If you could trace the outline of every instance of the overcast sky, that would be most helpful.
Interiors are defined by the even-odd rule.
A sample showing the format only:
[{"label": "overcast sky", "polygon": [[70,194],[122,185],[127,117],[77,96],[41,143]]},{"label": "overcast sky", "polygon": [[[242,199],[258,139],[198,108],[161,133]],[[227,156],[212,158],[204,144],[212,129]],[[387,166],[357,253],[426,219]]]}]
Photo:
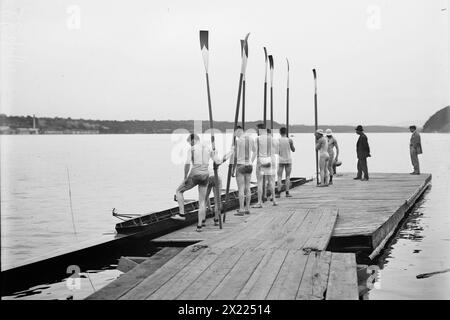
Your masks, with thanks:
[{"label": "overcast sky", "polygon": [[450,103],[450,0],[394,0],[238,1],[182,1],[137,0],[133,1],[51,0],[2,0],[1,95],[1,112],[10,115],[60,116],[64,117],[125,120],[178,119],[208,119],[204,71],[198,37],[199,29],[210,29],[210,76],[214,119],[233,121],[237,94],[240,65],[240,39],[250,32],[247,77],[247,120],[257,120],[262,118],[264,69],[263,45],[274,55],[275,64],[274,91],[274,121],[285,122],[286,56],[291,62],[291,123],[313,124],[313,79],[311,69],[317,67],[319,82],[319,122],[325,124],[405,124],[425,120],[434,112]]}]

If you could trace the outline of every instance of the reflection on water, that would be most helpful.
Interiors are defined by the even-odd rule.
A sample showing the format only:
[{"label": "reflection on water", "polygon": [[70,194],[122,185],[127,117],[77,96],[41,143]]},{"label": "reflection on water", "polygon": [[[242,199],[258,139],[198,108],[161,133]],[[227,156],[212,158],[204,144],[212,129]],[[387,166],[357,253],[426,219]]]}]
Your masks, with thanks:
[{"label": "reflection on water", "polygon": [[75,280],[68,278],[61,279],[52,283],[34,286],[26,290],[20,291],[8,296],[2,296],[2,299],[7,300],[21,299],[22,300],[34,300],[38,299],[43,300],[60,300],[64,299],[77,300],[83,299],[90,295],[100,288],[101,288],[119,277],[123,273],[116,269],[117,265],[111,265],[100,270],[90,270],[79,274],[79,278]]},{"label": "reflection on water", "polygon": [[[122,255],[136,257],[149,258],[163,248],[149,242],[145,242],[145,240],[140,240],[138,246],[132,244],[128,247],[119,249],[115,253],[116,255],[105,260],[104,259],[93,261],[91,260],[83,262],[89,270],[82,270],[76,265],[67,276],[57,279],[53,279],[49,282],[41,281],[44,282],[24,290],[16,291],[17,289],[10,288],[15,292],[1,297],[1,299],[12,300],[16,299],[27,300],[33,300],[40,299],[51,300],[55,299],[62,300],[66,299],[75,300],[84,299],[96,291],[102,288],[119,277],[123,272],[117,270],[117,265]],[[76,270],[77,274],[72,273]]]},{"label": "reflection on water", "polygon": [[443,143],[448,146],[450,136],[446,135],[439,135],[434,138],[437,143],[428,144],[428,156],[424,157],[427,161],[428,172],[433,173],[432,187],[428,189],[420,200],[414,207],[392,240],[379,258],[377,262],[380,267],[373,287],[367,294],[369,299],[450,299],[450,242],[450,191],[450,164],[447,159],[450,155],[450,147],[442,148]]}]

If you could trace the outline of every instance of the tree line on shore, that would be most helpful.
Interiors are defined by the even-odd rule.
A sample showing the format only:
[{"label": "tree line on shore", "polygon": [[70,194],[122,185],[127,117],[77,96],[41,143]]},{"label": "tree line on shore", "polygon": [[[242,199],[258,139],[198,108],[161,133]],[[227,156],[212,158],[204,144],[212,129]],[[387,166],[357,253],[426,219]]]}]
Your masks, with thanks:
[{"label": "tree line on shore", "polygon": [[[134,134],[171,133],[182,128],[188,131],[194,131],[195,120],[127,120],[123,121],[111,120],[106,120],[76,119],[56,117],[52,118],[48,117],[41,117],[35,119],[36,128],[38,128],[40,133],[63,131],[93,131],[103,134]],[[2,114],[0,116],[0,127],[13,129],[24,128],[33,128],[33,117],[29,115],[25,116],[9,116]],[[374,125],[365,125],[366,130],[370,132],[408,132],[407,128],[403,127]],[[309,133],[314,132],[314,126],[310,125],[294,125],[290,126],[290,133]],[[330,128],[335,132],[354,132],[354,126],[346,125],[320,125],[324,128]],[[233,122],[223,121],[216,121],[214,125],[216,129],[223,132],[227,130],[232,130],[234,125]],[[250,121],[246,123],[246,128],[256,128],[256,124],[262,121]],[[201,121],[202,129],[205,132],[209,127],[209,121]],[[274,122],[274,129],[278,129],[285,124]]]}]

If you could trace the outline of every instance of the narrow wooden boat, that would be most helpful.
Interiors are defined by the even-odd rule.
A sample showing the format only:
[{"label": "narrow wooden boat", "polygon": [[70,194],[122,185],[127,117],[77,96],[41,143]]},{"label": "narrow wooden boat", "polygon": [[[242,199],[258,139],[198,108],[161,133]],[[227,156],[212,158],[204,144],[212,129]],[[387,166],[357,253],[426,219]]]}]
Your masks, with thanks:
[{"label": "narrow wooden boat", "polygon": [[[177,214],[179,210],[178,206],[158,212],[140,215],[132,214],[119,214],[113,211],[113,216],[120,218],[130,218],[123,222],[117,223],[115,228],[118,234],[127,234],[138,233],[141,235],[149,236],[150,234],[161,235],[171,231],[179,229],[196,223],[198,218],[198,201],[193,201],[185,204],[185,213],[186,221],[180,221],[171,219],[171,216]],[[227,203],[224,203],[226,195],[224,194],[221,195],[221,200],[224,206],[224,210],[227,211],[237,209],[239,205],[238,192],[237,190],[229,192],[229,194]],[[304,178],[291,178],[291,188],[298,186],[310,181]],[[214,197],[210,197],[211,209],[206,212],[207,217],[214,217]],[[257,200],[257,186],[251,187],[252,201],[253,202]],[[283,181],[282,190],[286,189]]]}]

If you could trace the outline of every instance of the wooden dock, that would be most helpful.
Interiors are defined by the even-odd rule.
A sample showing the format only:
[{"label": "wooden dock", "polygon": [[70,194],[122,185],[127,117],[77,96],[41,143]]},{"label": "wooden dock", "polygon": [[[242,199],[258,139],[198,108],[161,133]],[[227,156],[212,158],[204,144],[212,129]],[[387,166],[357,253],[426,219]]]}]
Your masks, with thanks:
[{"label": "wooden dock", "polygon": [[219,235],[225,233],[243,223],[247,223],[253,216],[270,212],[282,212],[287,210],[308,209],[323,207],[338,209],[339,214],[328,249],[333,251],[361,253],[372,258],[376,255],[393,233],[405,214],[425,191],[431,183],[431,174],[414,175],[395,173],[372,173],[369,181],[353,181],[354,174],[346,173],[334,178],[334,185],[326,188],[317,188],[314,181],[291,190],[292,198],[281,198],[277,207],[273,207],[268,204],[262,209],[253,209],[250,217],[236,217],[231,213],[227,213],[227,222],[222,230],[213,227],[209,227],[201,233],[195,232],[195,228],[187,227],[153,240],[168,245],[179,241],[196,242],[215,238]]},{"label": "wooden dock", "polygon": [[334,186],[318,189],[313,182],[291,190],[292,198],[280,198],[278,207],[266,203],[264,209],[253,209],[250,215],[239,217],[230,212],[222,230],[212,226],[210,221],[203,232],[197,233],[192,225],[157,239],[160,244],[172,244],[180,241],[195,243],[179,251],[170,253],[168,248],[150,258],[104,288],[91,295],[88,299],[327,299],[358,299],[356,260],[355,252],[360,252],[362,247],[370,255],[375,254],[395,230],[404,215],[426,189],[432,179],[430,175],[412,176],[408,174],[373,174],[369,182],[353,181],[350,173],[336,178]]}]

